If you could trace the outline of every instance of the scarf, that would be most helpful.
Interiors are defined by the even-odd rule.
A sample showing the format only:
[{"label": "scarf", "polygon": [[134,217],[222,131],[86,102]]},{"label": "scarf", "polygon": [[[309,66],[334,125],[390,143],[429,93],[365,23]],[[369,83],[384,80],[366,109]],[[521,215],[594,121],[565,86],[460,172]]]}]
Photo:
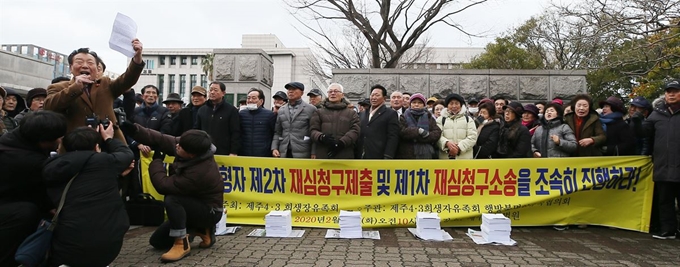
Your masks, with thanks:
[{"label": "scarf", "polygon": [[[416,110],[408,108],[403,114],[408,127],[412,127],[421,128],[429,132],[429,118],[428,114],[424,108]],[[434,152],[433,144],[420,142],[416,142],[413,144],[414,148],[415,159],[431,159]]]},{"label": "scarf", "polygon": [[[581,131],[582,129],[583,123],[585,119],[580,117],[575,114],[574,115],[574,122],[575,128],[574,133],[577,141],[580,140]],[[577,148],[578,150],[578,145]]]},{"label": "scarf", "polygon": [[602,123],[603,129],[606,133],[607,129],[607,124],[614,122],[618,120],[622,120],[623,116],[623,114],[619,112],[615,112],[605,115],[601,115],[600,120]]}]

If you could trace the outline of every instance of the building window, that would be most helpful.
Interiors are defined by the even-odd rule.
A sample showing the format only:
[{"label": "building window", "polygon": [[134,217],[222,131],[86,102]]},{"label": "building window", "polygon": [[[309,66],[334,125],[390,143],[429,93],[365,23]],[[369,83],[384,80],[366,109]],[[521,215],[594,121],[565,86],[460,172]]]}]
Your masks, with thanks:
[{"label": "building window", "polygon": [[174,93],[175,85],[175,76],[174,74],[170,74],[169,77],[169,93]]},{"label": "building window", "polygon": [[187,58],[186,56],[182,56],[180,57],[181,61],[181,65],[187,65]]},{"label": "building window", "polygon": [[159,56],[159,65],[163,66],[164,64],[165,66],[165,56]]},{"label": "building window", "polygon": [[145,60],[145,69],[154,69],[154,60]]},{"label": "building window", "polygon": [[193,89],[194,85],[195,87],[197,83],[197,75],[195,74],[191,74],[190,77],[190,84],[189,88]]},{"label": "building window", "polygon": [[246,100],[247,98],[247,94],[237,94],[237,97],[235,105],[238,109],[239,105],[239,103],[237,103],[241,100]]},{"label": "building window", "polygon": [[[226,103],[229,103],[233,105],[235,104],[234,101],[234,94],[228,94],[230,93],[226,94],[225,93],[225,98],[224,98]],[[234,106],[238,107],[237,105]]]},{"label": "building window", "polygon": [[198,56],[192,56],[191,59],[191,65],[197,65],[198,63]]},{"label": "building window", "polygon": [[175,56],[171,56],[170,59],[170,65],[174,65],[178,64],[176,62],[176,58]]},{"label": "building window", "polygon": [[186,75],[182,74],[178,76],[180,77],[179,91],[179,94],[182,99],[185,95],[186,83]]},{"label": "building window", "polygon": [[159,99],[162,99],[162,97],[164,90],[164,74],[160,74],[159,76],[158,74],[158,79]]},{"label": "building window", "polygon": [[207,83],[207,79],[206,75],[203,75],[202,73],[201,78],[201,87],[206,88],[206,90],[208,86]]}]

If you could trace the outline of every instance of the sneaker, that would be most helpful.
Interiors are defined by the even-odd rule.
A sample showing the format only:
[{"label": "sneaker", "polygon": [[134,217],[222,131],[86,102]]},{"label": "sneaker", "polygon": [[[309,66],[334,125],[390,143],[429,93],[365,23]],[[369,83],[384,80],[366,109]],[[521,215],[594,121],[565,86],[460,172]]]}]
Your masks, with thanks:
[{"label": "sneaker", "polygon": [[671,239],[676,239],[676,232],[664,232],[659,234],[655,234],[654,233],[653,238],[664,240]]}]

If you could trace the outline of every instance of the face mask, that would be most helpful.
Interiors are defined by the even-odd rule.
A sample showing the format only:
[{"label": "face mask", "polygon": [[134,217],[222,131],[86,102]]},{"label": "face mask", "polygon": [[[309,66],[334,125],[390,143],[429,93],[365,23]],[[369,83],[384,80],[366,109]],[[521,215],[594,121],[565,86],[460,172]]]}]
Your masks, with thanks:
[{"label": "face mask", "polygon": [[476,107],[470,107],[469,110],[470,113],[476,113],[478,112],[478,108]]},{"label": "face mask", "polygon": [[246,108],[249,110],[256,110],[258,108],[257,104],[247,104]]},{"label": "face mask", "polygon": [[240,106],[239,109],[239,111],[244,110],[246,110],[247,106]]}]

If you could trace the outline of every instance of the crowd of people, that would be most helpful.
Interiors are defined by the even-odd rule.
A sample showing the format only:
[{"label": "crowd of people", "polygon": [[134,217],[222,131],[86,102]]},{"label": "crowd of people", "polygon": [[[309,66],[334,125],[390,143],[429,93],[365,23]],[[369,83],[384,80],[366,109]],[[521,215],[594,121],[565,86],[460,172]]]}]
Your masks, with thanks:
[{"label": "crowd of people", "polygon": [[[265,92],[252,88],[238,108],[225,100],[226,85],[216,81],[207,88],[197,86],[191,89],[191,102],[185,106],[179,94],[171,93],[162,103],[158,103],[159,88],[146,84],[137,95],[133,89],[144,66],[141,42],[134,40],[136,54],[124,74],[114,80],[102,75],[106,67],[97,54],[85,48],[75,50],[68,58],[73,78],[55,79],[47,89],[37,88],[28,91],[26,99],[12,90],[0,88],[0,162],[3,168],[0,184],[0,214],[4,222],[0,226],[0,266],[13,266],[13,251],[32,232],[40,219],[50,217],[69,179],[75,177],[54,236],[50,265],[105,266],[113,260],[122,246],[123,230],[129,226],[123,204],[125,197],[140,193],[139,155],[154,155],[149,172],[154,188],[164,195],[168,220],[151,236],[150,245],[168,251],[160,257],[165,262],[177,261],[189,254],[193,235],[202,239],[199,247],[206,248],[215,244],[214,228],[223,211],[222,179],[214,160],[214,155],[313,159],[491,159],[653,155],[656,206],[660,230],[653,237],[663,239],[675,238],[678,226],[675,216],[675,202],[680,196],[680,80],[671,81],[665,87],[665,95],[651,102],[643,97],[636,97],[627,105],[616,95],[596,103],[588,94],[578,94],[567,103],[560,99],[525,104],[505,98],[466,98],[454,93],[442,98],[415,93],[391,92],[379,84],[367,89],[370,96],[354,105],[345,97],[343,84],[331,83],[324,93],[318,88],[308,90],[309,102],[302,101],[306,85],[292,81],[272,96],[272,109],[265,108]],[[165,154],[176,156],[168,174],[162,166]],[[109,229],[105,239],[101,238],[101,229]],[[85,258],[73,251],[89,251]]]}]

